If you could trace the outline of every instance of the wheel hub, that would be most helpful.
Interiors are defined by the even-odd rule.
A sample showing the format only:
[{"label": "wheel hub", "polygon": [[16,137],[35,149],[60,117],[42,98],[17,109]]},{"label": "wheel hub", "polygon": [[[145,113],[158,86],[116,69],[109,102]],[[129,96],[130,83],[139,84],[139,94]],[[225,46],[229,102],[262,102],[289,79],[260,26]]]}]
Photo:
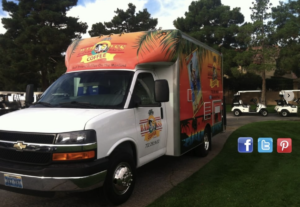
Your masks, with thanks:
[{"label": "wheel hub", "polygon": [[133,176],[130,168],[128,164],[126,163],[120,163],[117,167],[114,173],[113,180],[113,184],[115,192],[120,195],[126,193],[132,183],[133,179]]},{"label": "wheel hub", "polygon": [[205,134],[204,139],[204,146],[205,150],[208,150],[209,148],[209,139],[207,134]]}]

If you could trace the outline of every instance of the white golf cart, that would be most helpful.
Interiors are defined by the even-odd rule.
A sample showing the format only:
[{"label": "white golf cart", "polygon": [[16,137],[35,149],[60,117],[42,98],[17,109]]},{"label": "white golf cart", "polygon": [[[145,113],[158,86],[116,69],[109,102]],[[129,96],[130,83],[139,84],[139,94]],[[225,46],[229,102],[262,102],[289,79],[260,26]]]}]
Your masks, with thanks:
[{"label": "white golf cart", "polygon": [[232,104],[232,108],[231,110],[235,116],[239,116],[242,114],[260,114],[263,116],[267,116],[268,114],[268,112],[265,105],[257,102],[257,99],[253,98],[249,101],[254,103],[256,107],[253,109],[251,109],[251,105],[246,104],[240,99],[241,93],[257,92],[261,92],[261,90],[251,90],[247,91],[239,91],[235,94],[234,95],[234,99]]},{"label": "white golf cart", "polygon": [[[300,92],[300,90],[283,90],[279,92],[279,96],[281,97],[281,100],[274,100],[278,103],[277,104],[274,109],[275,109],[276,112],[282,116],[285,117],[291,114],[297,114],[298,112],[298,110],[299,98],[295,98],[294,93],[295,92]],[[297,104],[291,104],[288,102],[292,101]]]}]

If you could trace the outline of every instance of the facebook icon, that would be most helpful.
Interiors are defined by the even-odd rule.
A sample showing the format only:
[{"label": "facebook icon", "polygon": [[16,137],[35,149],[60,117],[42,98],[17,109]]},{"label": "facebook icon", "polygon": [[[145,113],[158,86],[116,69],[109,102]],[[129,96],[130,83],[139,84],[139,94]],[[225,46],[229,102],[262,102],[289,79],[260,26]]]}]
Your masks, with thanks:
[{"label": "facebook icon", "polygon": [[252,153],[253,151],[253,141],[252,137],[242,137],[238,138],[238,152],[241,153]]}]

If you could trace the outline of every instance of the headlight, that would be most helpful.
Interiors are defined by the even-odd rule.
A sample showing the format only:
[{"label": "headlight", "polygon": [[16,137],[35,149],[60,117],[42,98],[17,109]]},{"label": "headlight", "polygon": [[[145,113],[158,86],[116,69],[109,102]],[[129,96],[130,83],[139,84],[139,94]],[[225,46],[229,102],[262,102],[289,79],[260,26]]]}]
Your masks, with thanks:
[{"label": "headlight", "polygon": [[62,133],[57,135],[55,142],[55,144],[80,144],[95,143],[96,141],[96,132],[93,130],[87,130],[85,131],[81,131]]}]

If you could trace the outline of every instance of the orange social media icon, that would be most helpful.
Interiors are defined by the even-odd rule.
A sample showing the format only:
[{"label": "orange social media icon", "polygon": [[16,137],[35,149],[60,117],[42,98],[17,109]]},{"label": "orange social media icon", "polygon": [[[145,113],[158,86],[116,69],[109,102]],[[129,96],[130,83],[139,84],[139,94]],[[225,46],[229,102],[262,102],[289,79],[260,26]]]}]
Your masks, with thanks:
[{"label": "orange social media icon", "polygon": [[291,138],[278,138],[277,141],[277,152],[280,153],[291,153],[292,151],[292,142]]}]

